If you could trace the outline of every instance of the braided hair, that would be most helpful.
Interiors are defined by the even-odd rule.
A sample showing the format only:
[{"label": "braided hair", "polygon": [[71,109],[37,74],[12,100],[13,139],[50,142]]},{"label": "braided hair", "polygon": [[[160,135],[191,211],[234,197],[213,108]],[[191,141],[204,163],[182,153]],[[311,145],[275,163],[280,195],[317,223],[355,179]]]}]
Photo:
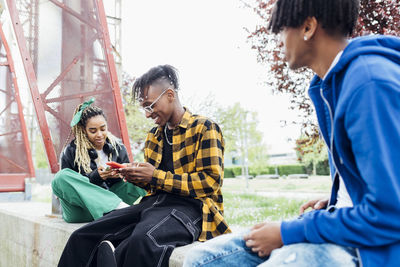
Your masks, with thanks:
[{"label": "braided hair", "polygon": [[317,21],[321,24],[324,30],[330,34],[340,34],[343,36],[348,36],[352,34],[356,24],[359,10],[359,0],[277,0],[268,27],[269,30],[276,34],[282,31],[284,27],[296,28],[302,25],[308,17],[315,17]]},{"label": "braided hair", "polygon": [[139,100],[139,102],[143,99],[144,89],[149,86],[155,84],[155,83],[166,82],[174,87],[174,90],[178,90],[179,86],[178,77],[176,68],[170,65],[161,65],[154,67],[140,77],[136,79],[133,85],[132,90],[134,100]]},{"label": "braided hair", "polygon": [[[102,109],[98,107],[94,106],[89,106],[84,109],[82,113],[80,121],[76,125],[71,128],[71,133],[75,135],[75,140],[76,150],[74,163],[78,166],[79,172],[82,168],[85,173],[90,173],[91,171],[90,164],[91,160],[88,151],[90,149],[95,149],[95,148],[88,138],[86,132],[86,126],[88,121],[93,117],[98,116],[103,116],[106,121],[106,117]],[[117,146],[120,146],[118,140],[114,135],[107,131],[107,138],[111,145],[114,149],[118,156]],[[81,104],[74,110],[74,115],[79,111],[82,104]],[[67,139],[67,143],[70,137],[70,135]],[[111,158],[108,159],[111,160]]]}]

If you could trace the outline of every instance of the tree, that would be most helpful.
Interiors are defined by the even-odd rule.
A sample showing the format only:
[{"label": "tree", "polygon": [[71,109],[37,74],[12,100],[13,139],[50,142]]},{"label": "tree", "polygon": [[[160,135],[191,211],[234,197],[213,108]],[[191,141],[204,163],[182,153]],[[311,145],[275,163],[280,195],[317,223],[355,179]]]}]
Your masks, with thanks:
[{"label": "tree", "polygon": [[225,141],[225,155],[232,154],[236,154],[240,155],[243,164],[242,173],[245,174],[244,166],[247,161],[253,165],[262,161],[264,165],[267,160],[267,150],[262,141],[262,133],[257,128],[258,124],[257,113],[248,111],[241,107],[239,103],[235,103],[234,105],[226,108],[222,107],[218,108],[216,121],[218,122],[221,127]]},{"label": "tree", "polygon": [[[262,18],[263,24],[257,26],[255,30],[251,32],[248,38],[252,43],[252,48],[257,50],[257,58],[259,62],[267,67],[268,71],[267,83],[275,92],[282,93],[289,93],[291,98],[291,109],[295,109],[300,111],[300,122],[304,133],[310,140],[310,145],[318,139],[318,129],[312,115],[313,109],[310,101],[306,94],[306,90],[313,75],[312,71],[303,69],[295,71],[290,70],[285,62],[281,43],[276,35],[268,32],[267,27],[269,19],[276,0],[257,0],[253,10]],[[400,36],[400,3],[396,0],[378,0],[374,1],[368,0],[360,0],[360,14],[354,35],[354,37],[372,33],[381,34],[388,34]]]},{"label": "tree", "polygon": [[317,165],[321,162],[328,160],[327,147],[322,139],[319,139],[311,144],[309,142],[309,137],[302,135],[296,141],[296,146],[295,150],[298,157],[298,160],[306,166],[312,165],[312,174],[315,175],[317,174]]},{"label": "tree", "polygon": [[217,121],[218,116],[219,108],[220,105],[216,102],[215,97],[212,93],[209,93],[208,95],[204,97],[197,95],[196,94],[186,98],[181,99],[183,104],[184,102],[184,106],[188,108],[193,114],[197,114],[205,116],[215,121]]}]

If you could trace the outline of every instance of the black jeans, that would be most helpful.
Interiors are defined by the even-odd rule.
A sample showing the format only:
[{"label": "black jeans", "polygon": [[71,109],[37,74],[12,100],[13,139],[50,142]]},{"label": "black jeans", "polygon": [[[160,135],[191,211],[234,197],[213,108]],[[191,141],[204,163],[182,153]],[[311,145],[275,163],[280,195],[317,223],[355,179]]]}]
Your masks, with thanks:
[{"label": "black jeans", "polygon": [[127,208],[116,210],[78,229],[71,235],[61,256],[58,266],[63,267],[96,266],[97,248],[101,241],[108,240],[112,242],[116,248],[115,253],[118,266],[168,266],[169,257],[175,247],[189,244],[198,239],[202,225],[202,202],[198,200],[166,193],[163,192],[152,196],[146,197],[138,204]]}]

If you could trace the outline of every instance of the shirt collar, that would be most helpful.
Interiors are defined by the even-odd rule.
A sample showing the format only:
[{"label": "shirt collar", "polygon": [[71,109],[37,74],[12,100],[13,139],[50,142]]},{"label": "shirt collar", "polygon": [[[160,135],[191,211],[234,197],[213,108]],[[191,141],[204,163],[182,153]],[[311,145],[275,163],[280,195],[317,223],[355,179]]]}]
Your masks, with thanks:
[{"label": "shirt collar", "polygon": [[[182,119],[178,126],[179,127],[183,128],[187,128],[192,114],[186,107],[184,107],[185,111],[183,115]],[[155,134],[156,135],[157,135],[163,131],[164,126],[158,126],[157,130]]]},{"label": "shirt collar", "polygon": [[323,78],[323,80],[325,80],[330,71],[331,71],[338,62],[343,52],[343,50],[341,50],[336,56],[332,62],[328,70]]}]

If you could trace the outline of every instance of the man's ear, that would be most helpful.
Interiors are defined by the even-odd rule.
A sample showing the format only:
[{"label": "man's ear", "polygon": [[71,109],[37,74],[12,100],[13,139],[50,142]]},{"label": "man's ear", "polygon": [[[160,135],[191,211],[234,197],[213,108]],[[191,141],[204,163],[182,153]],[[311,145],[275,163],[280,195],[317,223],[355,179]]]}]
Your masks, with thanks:
[{"label": "man's ear", "polygon": [[176,91],[175,91],[172,89],[168,89],[167,95],[168,99],[168,100],[172,102],[176,97]]},{"label": "man's ear", "polygon": [[318,26],[318,22],[316,18],[314,17],[308,17],[304,22],[302,27],[303,31],[304,40],[306,41],[312,39],[315,33]]}]

